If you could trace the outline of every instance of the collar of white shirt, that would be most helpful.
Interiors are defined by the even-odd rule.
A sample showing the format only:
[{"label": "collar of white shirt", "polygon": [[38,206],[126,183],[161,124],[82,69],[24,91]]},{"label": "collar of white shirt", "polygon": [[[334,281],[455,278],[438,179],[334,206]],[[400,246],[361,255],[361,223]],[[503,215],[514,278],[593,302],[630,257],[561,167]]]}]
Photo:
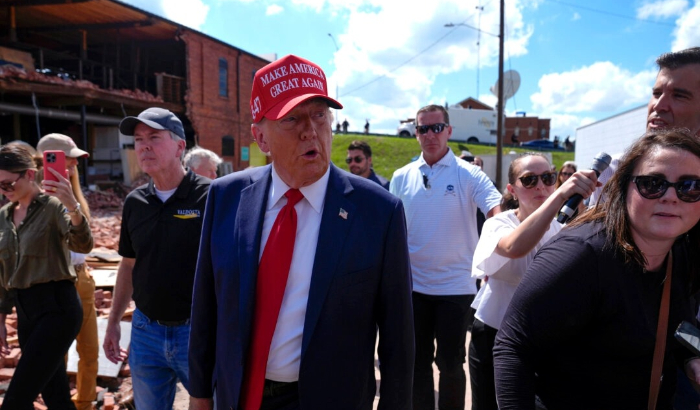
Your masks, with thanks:
[{"label": "collar of white shirt", "polygon": [[[311,206],[317,213],[321,213],[329,179],[330,165],[322,177],[310,185],[300,188],[301,193]],[[281,198],[290,188],[281,178],[276,171],[274,162],[273,161],[272,172],[272,183],[268,198],[267,211],[271,210]]]}]

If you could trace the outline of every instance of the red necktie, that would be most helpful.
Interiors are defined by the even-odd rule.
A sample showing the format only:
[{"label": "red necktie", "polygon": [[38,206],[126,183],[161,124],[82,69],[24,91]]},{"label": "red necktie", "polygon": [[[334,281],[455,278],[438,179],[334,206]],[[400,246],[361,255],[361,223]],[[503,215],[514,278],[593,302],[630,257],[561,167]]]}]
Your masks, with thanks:
[{"label": "red necktie", "polygon": [[258,410],[261,404],[266,370],[270,346],[276,325],[286,285],[293,254],[297,223],[297,217],[294,205],[304,197],[298,189],[290,189],[284,194],[287,198],[287,203],[280,211],[272,227],[260,261],[257,278],[255,297],[255,308],[251,341],[245,368],[241,401],[243,410]]}]

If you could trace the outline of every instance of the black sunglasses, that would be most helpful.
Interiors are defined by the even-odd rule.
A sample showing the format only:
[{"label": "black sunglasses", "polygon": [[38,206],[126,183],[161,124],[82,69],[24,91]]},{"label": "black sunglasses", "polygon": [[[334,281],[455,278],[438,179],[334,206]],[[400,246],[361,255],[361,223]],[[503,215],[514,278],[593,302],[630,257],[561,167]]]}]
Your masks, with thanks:
[{"label": "black sunglasses", "polygon": [[571,172],[560,172],[560,174],[568,177],[570,177],[574,174]]},{"label": "black sunglasses", "polygon": [[545,186],[551,186],[555,184],[557,178],[557,174],[553,172],[546,172],[540,175],[532,175],[524,176],[519,178],[522,184],[526,189],[530,189],[536,187],[539,177],[542,181]]},{"label": "black sunglasses", "polygon": [[635,176],[631,179],[636,185],[637,189],[641,196],[647,199],[657,199],[663,197],[669,187],[674,187],[678,199],[684,202],[692,203],[700,200],[700,180],[695,179],[683,180],[672,183],[660,177],[654,176]]},{"label": "black sunglasses", "polygon": [[10,182],[5,182],[7,181],[0,182],[0,190],[7,192],[12,192],[16,189],[14,187],[17,182],[24,176],[26,171],[21,171],[18,176],[14,181]]},{"label": "black sunglasses", "polygon": [[416,126],[416,132],[419,134],[425,134],[429,131],[427,130],[432,130],[434,134],[438,134],[442,132],[448,125],[449,124],[443,123],[435,123],[437,124],[425,125],[420,125]]},{"label": "black sunglasses", "polygon": [[354,159],[354,162],[359,164],[359,163],[363,162],[365,158],[364,157],[357,155],[359,156],[352,157],[348,157],[344,160],[347,164],[351,164],[353,161]]}]

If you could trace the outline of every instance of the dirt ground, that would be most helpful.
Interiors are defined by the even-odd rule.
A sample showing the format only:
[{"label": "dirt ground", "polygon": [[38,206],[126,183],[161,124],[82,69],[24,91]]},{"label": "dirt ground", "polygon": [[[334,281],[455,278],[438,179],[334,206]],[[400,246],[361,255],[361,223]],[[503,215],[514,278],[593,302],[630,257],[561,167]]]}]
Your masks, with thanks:
[{"label": "dirt ground", "polygon": [[189,405],[189,396],[186,390],[182,384],[178,382],[177,389],[175,399],[173,405],[173,410],[187,410]]}]

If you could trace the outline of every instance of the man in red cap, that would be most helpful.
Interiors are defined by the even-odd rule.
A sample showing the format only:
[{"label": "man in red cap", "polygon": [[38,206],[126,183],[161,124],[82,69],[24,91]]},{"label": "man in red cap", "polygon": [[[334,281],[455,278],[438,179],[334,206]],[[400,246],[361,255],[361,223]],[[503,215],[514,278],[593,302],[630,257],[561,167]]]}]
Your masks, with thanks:
[{"label": "man in red cap", "polygon": [[328,96],[325,74],[316,64],[291,54],[257,71],[251,97],[252,133],[261,150],[271,156],[272,164],[224,176],[212,182],[204,222],[194,288],[190,345],[190,404],[193,409],[212,409],[214,388],[219,409],[372,409],[375,394],[374,355],[378,329],[378,353],[381,364],[380,409],[410,409],[414,354],[410,272],[403,204],[375,183],[343,171],[330,163],[333,118],[329,108],[342,109],[342,105]]}]

